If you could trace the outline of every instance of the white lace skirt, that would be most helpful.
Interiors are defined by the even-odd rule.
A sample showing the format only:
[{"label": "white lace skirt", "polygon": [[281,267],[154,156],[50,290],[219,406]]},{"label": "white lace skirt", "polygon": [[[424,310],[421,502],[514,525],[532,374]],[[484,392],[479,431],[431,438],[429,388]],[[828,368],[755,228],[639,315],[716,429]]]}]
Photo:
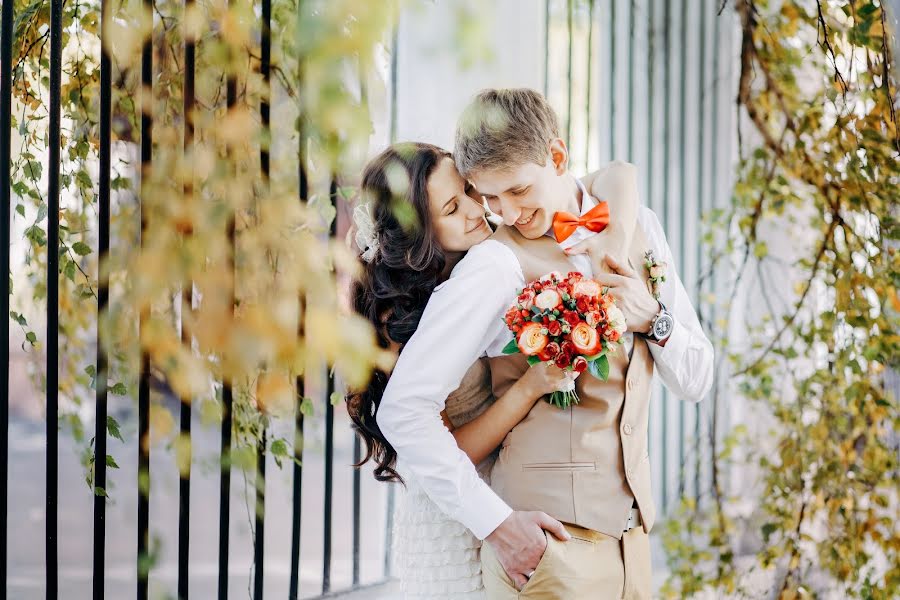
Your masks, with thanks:
[{"label": "white lace skirt", "polygon": [[449,518],[436,506],[412,477],[406,477],[407,487],[405,491],[400,487],[394,523],[394,562],[406,600],[459,600],[463,599],[484,600],[480,558],[481,542],[462,524]]}]

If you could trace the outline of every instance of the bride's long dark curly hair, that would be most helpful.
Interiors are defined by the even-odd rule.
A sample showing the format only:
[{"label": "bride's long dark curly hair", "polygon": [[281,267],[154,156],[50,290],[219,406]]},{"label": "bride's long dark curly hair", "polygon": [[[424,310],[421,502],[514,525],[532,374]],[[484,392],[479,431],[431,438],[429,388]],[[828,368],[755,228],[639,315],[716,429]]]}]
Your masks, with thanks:
[{"label": "bride's long dark curly hair", "polygon": [[[402,346],[410,339],[416,330],[431,293],[440,282],[446,263],[446,257],[435,236],[430,218],[427,185],[428,179],[442,159],[451,155],[439,147],[422,143],[402,143],[391,146],[369,162],[364,171],[360,188],[360,201],[371,203],[378,250],[370,262],[363,262],[363,274],[352,286],[352,298],[354,309],[374,325],[380,346],[387,348],[393,342]],[[375,419],[390,374],[376,369],[366,389],[351,391],[346,398],[349,413],[355,430],[366,446],[366,455],[356,466],[360,466],[370,460],[375,461],[374,477],[380,481],[404,482],[396,470],[397,453],[381,432]]]}]

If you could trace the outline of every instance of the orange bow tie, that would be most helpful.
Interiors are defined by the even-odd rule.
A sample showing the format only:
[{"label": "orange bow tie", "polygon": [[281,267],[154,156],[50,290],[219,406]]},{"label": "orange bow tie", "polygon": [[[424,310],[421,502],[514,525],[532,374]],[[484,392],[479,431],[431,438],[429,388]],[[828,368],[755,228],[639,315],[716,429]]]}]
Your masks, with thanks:
[{"label": "orange bow tie", "polygon": [[584,227],[596,233],[603,231],[609,223],[609,207],[607,201],[600,201],[596,206],[591,209],[581,217],[577,217],[567,212],[557,212],[554,216],[552,224],[554,235],[558,243],[561,243],[571,236],[578,227]]}]

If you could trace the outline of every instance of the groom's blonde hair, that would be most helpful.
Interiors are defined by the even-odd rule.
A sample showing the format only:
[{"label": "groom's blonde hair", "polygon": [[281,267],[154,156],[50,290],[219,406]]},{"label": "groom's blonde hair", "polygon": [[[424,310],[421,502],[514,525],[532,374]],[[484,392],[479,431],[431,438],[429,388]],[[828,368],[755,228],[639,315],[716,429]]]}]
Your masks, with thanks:
[{"label": "groom's blonde hair", "polygon": [[465,178],[474,171],[485,170],[509,170],[530,161],[544,166],[550,156],[549,147],[551,141],[559,137],[558,117],[543,95],[533,90],[525,88],[510,89],[489,89],[481,91],[464,110],[459,119],[456,132],[454,156],[458,170]]}]

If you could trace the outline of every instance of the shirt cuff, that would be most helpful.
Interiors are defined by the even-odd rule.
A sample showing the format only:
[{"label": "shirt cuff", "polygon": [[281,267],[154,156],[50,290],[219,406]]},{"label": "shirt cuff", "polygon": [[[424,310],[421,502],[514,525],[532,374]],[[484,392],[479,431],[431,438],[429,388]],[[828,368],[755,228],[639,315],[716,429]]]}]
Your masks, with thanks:
[{"label": "shirt cuff", "polygon": [[480,486],[479,493],[464,494],[459,520],[480,540],[485,540],[513,511],[505,502],[482,481]]}]

